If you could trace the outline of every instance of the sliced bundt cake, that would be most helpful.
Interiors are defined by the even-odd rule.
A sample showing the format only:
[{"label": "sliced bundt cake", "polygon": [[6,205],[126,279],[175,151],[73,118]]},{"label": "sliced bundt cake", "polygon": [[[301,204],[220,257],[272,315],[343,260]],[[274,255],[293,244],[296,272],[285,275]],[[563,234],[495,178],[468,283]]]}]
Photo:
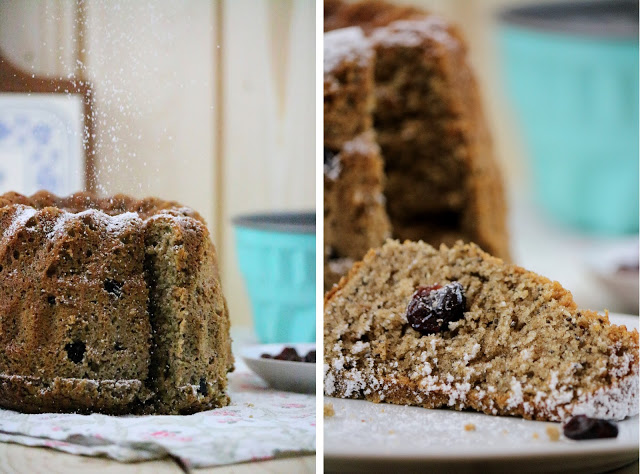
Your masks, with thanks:
[{"label": "sliced bundt cake", "polygon": [[388,217],[384,207],[383,183],[384,179],[383,165],[378,146],[373,137],[373,133],[369,131],[344,144],[337,155],[325,150],[324,175],[324,237],[325,287],[329,287],[338,281],[343,274],[372,247],[377,247],[390,236],[390,227]]},{"label": "sliced bundt cake", "polygon": [[101,199],[82,192],[64,199],[42,191],[30,197],[10,193],[0,196],[0,358],[0,406],[27,412],[59,411],[174,414],[189,413],[228,404],[226,374],[232,367],[228,313],[220,285],[214,248],[203,220],[196,212],[175,203],[151,198],[139,201],[123,195]]},{"label": "sliced bundt cake", "polygon": [[326,297],[324,313],[325,393],[332,396],[428,407],[469,408],[495,415],[515,415],[538,420],[562,420],[577,414],[609,419],[621,419],[638,413],[638,332],[610,324],[606,316],[577,308],[570,293],[555,282],[489,255],[473,244],[457,243],[449,249],[443,245],[437,250],[425,243],[388,241],[383,247],[370,251]]},{"label": "sliced bundt cake", "polygon": [[[488,129],[477,84],[470,66],[464,39],[456,27],[439,17],[411,7],[404,7],[380,1],[344,2],[334,0],[325,2],[325,28],[324,43],[324,147],[339,156],[342,145],[370,129],[380,147],[384,166],[385,202],[393,236],[400,239],[423,240],[433,245],[452,244],[458,240],[474,242],[486,251],[505,259],[509,258],[505,199],[501,175]],[[332,228],[326,224],[325,233],[334,241],[348,241],[355,230]],[[332,246],[329,252],[334,268],[348,268],[343,262],[351,257]],[[324,185],[339,186],[339,175]],[[351,203],[343,202],[340,207],[347,209]],[[380,239],[374,246],[383,245]]]}]

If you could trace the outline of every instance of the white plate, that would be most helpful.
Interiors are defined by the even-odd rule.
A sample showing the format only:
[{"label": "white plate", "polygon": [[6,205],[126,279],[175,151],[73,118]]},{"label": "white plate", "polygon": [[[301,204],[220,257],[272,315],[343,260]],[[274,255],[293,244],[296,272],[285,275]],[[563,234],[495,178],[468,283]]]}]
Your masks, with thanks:
[{"label": "white plate", "polygon": [[270,359],[259,357],[265,353],[275,355],[279,354],[284,347],[294,347],[300,356],[304,356],[311,350],[315,350],[315,343],[280,343],[278,344],[269,344],[248,346],[241,350],[241,356],[250,369],[268,383],[271,387],[279,390],[303,393],[315,393],[315,370],[316,364],[305,362],[295,362]]},{"label": "white plate", "polygon": [[[376,404],[361,400],[347,400],[325,397],[325,403],[333,404],[335,415],[324,419],[324,463],[326,471],[357,472],[399,471],[413,468],[433,472],[516,472],[520,474],[527,472],[601,472],[623,466],[638,459],[638,416],[618,422],[619,434],[617,439],[574,441],[562,437],[553,443],[546,431],[549,426],[562,432],[561,423],[535,422],[512,417],[498,417],[472,412],[460,412],[444,409],[436,410],[387,404]],[[614,324],[625,324],[629,329],[638,328],[638,316],[609,315]],[[465,425],[474,425],[476,431],[465,431]]]}]

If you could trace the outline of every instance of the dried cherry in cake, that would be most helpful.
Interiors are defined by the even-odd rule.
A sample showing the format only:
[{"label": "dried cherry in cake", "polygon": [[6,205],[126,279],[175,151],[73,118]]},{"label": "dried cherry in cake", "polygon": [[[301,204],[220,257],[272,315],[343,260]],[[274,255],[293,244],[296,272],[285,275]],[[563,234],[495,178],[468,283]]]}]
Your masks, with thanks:
[{"label": "dried cherry in cake", "polygon": [[412,296],[406,311],[407,320],[412,328],[424,335],[438,333],[448,328],[448,324],[463,318],[466,305],[466,300],[463,287],[460,283],[454,282],[443,286],[437,284],[430,286],[418,287]]}]

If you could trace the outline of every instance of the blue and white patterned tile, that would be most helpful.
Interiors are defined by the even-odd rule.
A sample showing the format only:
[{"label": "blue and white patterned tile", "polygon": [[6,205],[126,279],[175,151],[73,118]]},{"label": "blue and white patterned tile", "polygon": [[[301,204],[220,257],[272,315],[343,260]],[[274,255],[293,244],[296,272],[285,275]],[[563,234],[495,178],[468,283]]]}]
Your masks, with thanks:
[{"label": "blue and white patterned tile", "polygon": [[0,193],[15,191],[29,195],[43,188],[59,195],[65,195],[84,189],[85,162],[83,144],[83,117],[82,99],[78,96],[62,96],[58,94],[0,94]]}]

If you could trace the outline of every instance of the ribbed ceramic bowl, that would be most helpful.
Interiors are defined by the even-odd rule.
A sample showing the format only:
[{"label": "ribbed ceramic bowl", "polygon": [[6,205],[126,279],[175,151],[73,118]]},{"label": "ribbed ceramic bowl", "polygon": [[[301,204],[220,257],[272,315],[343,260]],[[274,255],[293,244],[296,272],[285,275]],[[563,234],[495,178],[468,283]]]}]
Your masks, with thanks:
[{"label": "ribbed ceramic bowl", "polygon": [[587,1],[512,8],[501,13],[500,42],[509,93],[520,120],[532,160],[531,164],[537,201],[557,219],[584,230],[612,234],[633,233],[638,231],[638,66],[638,4],[633,1]]},{"label": "ribbed ceramic bowl", "polygon": [[256,333],[261,343],[292,342],[315,342],[315,213],[269,213],[239,216],[233,220],[236,240],[236,248],[240,269],[246,283],[251,303]]}]

